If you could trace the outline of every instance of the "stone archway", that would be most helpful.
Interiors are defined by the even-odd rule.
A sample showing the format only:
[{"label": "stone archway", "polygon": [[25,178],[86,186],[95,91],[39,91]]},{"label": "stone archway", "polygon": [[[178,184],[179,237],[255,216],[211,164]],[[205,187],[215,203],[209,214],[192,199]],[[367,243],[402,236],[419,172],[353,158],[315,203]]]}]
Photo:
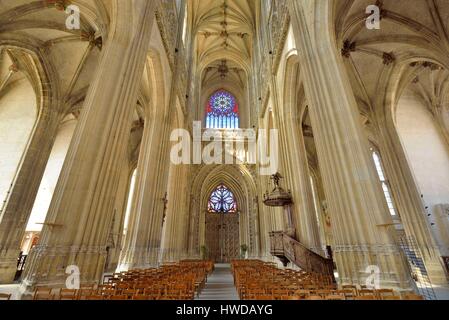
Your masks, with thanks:
[{"label": "stone archway", "polygon": [[[227,244],[232,248],[238,247],[235,252],[230,256],[237,257],[240,255],[240,245],[247,245],[248,249],[248,256],[257,258],[259,251],[258,224],[258,210],[256,198],[256,186],[254,182],[254,178],[249,168],[243,165],[206,165],[198,168],[193,182],[190,200],[190,213],[189,240],[188,249],[190,257],[201,256],[201,247],[208,247],[208,227],[207,222],[210,214],[207,209],[209,197],[214,189],[221,184],[226,185],[234,194],[238,207],[238,213],[234,213],[238,222],[238,236],[233,244]],[[237,231],[231,236],[229,231],[223,230],[223,239],[234,237]],[[235,222],[227,221],[222,221],[223,224],[229,224],[229,228],[236,225]],[[234,245],[237,241],[238,245]]]}]

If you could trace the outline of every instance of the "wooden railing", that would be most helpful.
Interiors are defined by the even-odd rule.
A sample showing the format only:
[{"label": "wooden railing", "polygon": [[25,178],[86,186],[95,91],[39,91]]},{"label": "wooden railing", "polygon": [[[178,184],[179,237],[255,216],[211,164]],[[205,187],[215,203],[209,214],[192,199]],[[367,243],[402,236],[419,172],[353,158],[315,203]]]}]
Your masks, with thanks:
[{"label": "wooden railing", "polygon": [[325,258],[309,249],[296,240],[292,238],[283,232],[270,232],[271,248],[271,254],[281,259],[285,263],[287,260],[295,264],[303,270],[309,272],[324,274],[333,276],[334,265],[332,259]]}]

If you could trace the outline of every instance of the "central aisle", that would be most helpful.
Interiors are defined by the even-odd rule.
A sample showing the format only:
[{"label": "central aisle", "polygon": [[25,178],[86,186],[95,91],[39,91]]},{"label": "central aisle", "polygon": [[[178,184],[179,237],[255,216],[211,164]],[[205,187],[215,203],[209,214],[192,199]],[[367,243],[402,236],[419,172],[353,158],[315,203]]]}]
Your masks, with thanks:
[{"label": "central aisle", "polygon": [[238,294],[234,285],[234,280],[231,272],[231,268],[229,264],[216,264],[214,272],[209,276],[205,287],[202,291],[197,300],[239,300]]}]

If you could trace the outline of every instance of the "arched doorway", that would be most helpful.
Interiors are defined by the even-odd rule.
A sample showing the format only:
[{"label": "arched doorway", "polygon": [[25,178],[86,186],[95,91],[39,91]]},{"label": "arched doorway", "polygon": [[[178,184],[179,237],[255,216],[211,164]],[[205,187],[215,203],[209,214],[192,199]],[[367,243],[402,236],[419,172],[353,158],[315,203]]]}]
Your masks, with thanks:
[{"label": "arched doorway", "polygon": [[259,257],[260,250],[258,205],[256,195],[256,186],[251,172],[255,169],[244,165],[206,165],[199,168],[192,184],[189,201],[189,205],[188,248],[187,257],[209,258],[211,243],[208,239],[212,237],[218,238],[217,229],[213,232],[212,222],[208,222],[208,219],[212,219],[214,212],[210,212],[209,207],[211,196],[218,187],[223,185],[232,192],[236,205],[236,213],[232,213],[238,221],[238,233],[236,232],[234,237],[237,249],[233,256],[239,257],[241,246],[247,247],[246,256],[250,258]]},{"label": "arched doorway", "polygon": [[235,259],[239,258],[240,251],[239,218],[238,207],[233,193],[224,184],[220,184],[211,194],[209,198],[205,222],[206,224],[206,250],[208,258],[217,263],[228,263]]}]

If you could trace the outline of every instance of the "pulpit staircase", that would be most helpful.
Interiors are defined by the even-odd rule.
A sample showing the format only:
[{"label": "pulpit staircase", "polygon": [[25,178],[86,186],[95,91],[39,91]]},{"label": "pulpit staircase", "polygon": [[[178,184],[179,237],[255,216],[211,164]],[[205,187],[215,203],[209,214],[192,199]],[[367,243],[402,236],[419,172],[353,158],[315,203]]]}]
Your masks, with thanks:
[{"label": "pulpit staircase", "polygon": [[334,265],[333,260],[324,257],[314,252],[284,232],[280,231],[278,232],[270,232],[271,248],[271,254],[280,259],[285,266],[290,262],[294,264],[303,270],[310,273],[320,274],[331,277],[335,283],[334,272]]}]

